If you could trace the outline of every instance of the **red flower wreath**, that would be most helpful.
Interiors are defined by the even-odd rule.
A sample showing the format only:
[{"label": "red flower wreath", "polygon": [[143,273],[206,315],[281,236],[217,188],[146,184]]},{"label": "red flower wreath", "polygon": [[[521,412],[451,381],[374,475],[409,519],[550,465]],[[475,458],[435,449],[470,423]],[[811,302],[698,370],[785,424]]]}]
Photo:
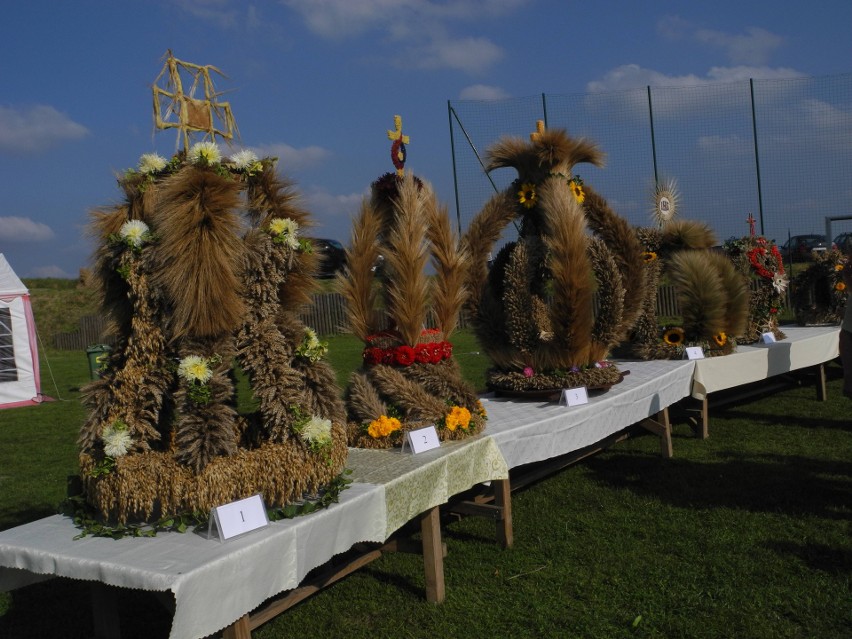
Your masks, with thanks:
[{"label": "red flower wreath", "polygon": [[365,363],[369,365],[383,364],[388,365],[409,366],[415,363],[428,363],[435,364],[452,357],[452,344],[446,340],[439,342],[419,343],[413,348],[405,344],[384,348],[369,346],[364,349],[362,357]]}]

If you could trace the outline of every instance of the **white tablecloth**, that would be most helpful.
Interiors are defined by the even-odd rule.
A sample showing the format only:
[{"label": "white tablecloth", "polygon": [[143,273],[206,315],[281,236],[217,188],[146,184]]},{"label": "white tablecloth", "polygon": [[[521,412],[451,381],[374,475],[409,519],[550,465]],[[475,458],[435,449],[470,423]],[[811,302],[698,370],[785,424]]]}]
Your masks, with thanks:
[{"label": "white tablecloth", "polygon": [[172,591],[176,606],[170,637],[176,639],[205,637],[229,625],[270,597],[297,586],[309,571],[359,542],[386,540],[386,514],[383,488],[374,485],[355,483],[341,493],[339,503],[310,515],[273,523],[267,527],[221,543],[193,533],[161,533],[152,538],[126,538],[118,540],[90,537],[74,540],[79,531],[67,517],[57,515],[0,532],[0,591],[13,589],[42,579],[44,574],[101,582],[109,585],[152,591]]},{"label": "white tablecloth", "polygon": [[690,394],[694,362],[689,360],[655,360],[651,361],[618,361],[617,365],[621,371],[629,370],[623,381],[604,393],[591,397],[588,404],[571,407],[561,406],[553,402],[492,398],[483,401],[488,414],[486,433],[495,440],[510,469],[528,463],[546,460],[593,444],[629,426],[657,413]]},{"label": "white tablecloth", "polygon": [[795,370],[825,363],[839,355],[839,327],[794,327],[782,326],[786,338],[773,344],[761,345],[739,346],[736,352],[730,355],[696,360],[696,364],[691,395],[698,399],[704,399],[710,393],[758,381]]}]

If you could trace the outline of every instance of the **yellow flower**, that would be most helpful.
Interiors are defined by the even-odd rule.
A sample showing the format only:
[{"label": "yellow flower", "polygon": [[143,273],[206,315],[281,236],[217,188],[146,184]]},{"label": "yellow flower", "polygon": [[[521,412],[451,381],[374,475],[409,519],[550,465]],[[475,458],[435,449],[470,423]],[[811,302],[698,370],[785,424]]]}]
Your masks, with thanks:
[{"label": "yellow flower", "polygon": [[682,328],[676,327],[668,330],[664,333],[663,338],[664,342],[670,345],[676,346],[682,344],[684,340],[684,332]]},{"label": "yellow flower", "polygon": [[536,205],[536,195],[535,186],[530,183],[525,183],[521,185],[521,190],[517,192],[520,204],[529,209]]},{"label": "yellow flower", "polygon": [[842,271],[844,267],[844,265],[839,263],[837,264],[835,264],[834,269],[836,271]]},{"label": "yellow flower", "polygon": [[572,179],[569,182],[569,186],[576,200],[579,204],[583,203],[585,199],[585,195],[581,184],[579,184],[576,180]]},{"label": "yellow flower", "polygon": [[643,252],[642,255],[644,262],[649,263],[655,261],[658,257],[656,253],[655,252],[647,251],[648,252]]},{"label": "yellow flower", "polygon": [[368,424],[367,433],[375,439],[382,437],[386,437],[392,433],[401,429],[401,422],[396,418],[383,415]]},{"label": "yellow flower", "polygon": [[718,335],[714,335],[713,338],[714,342],[720,347],[722,347],[726,344],[727,340],[727,336],[724,332],[720,332]]},{"label": "yellow flower", "polygon": [[837,291],[841,291],[841,292],[846,290],[846,285],[844,282],[840,281],[835,284],[835,288]]},{"label": "yellow flower", "polygon": [[460,427],[466,430],[470,424],[471,414],[467,408],[459,406],[453,406],[450,412],[445,419],[445,425],[450,431],[454,431]]},{"label": "yellow flower", "polygon": [[299,230],[299,224],[294,220],[290,218],[281,218],[277,217],[270,220],[269,227],[269,233],[273,236],[276,243],[284,244],[295,250],[299,247],[299,240],[297,235]]}]

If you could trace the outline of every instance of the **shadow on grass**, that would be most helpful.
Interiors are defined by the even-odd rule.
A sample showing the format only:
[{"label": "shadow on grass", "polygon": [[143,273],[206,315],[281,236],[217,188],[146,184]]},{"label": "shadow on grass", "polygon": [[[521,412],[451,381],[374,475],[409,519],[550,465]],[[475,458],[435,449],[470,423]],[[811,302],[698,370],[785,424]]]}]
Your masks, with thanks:
[{"label": "shadow on grass", "polygon": [[30,522],[57,514],[58,510],[58,505],[41,505],[37,506],[30,506],[22,508],[0,508],[0,531],[22,525]]},{"label": "shadow on grass", "polygon": [[840,575],[852,573],[852,551],[845,549],[839,549],[816,543],[796,543],[781,541],[777,541],[766,544],[768,548],[780,555],[794,556],[813,569],[835,575]]},{"label": "shadow on grass", "polygon": [[[61,578],[56,578],[7,593],[9,599],[8,610],[0,616],[0,637],[19,639],[87,639],[95,635],[91,599],[92,583]],[[120,631],[122,639],[155,639],[169,637],[172,615],[166,611],[153,593],[115,588],[116,599],[121,625]],[[47,615],[45,602],[49,603]]]},{"label": "shadow on grass", "polygon": [[754,512],[782,512],[793,516],[812,515],[832,520],[852,519],[849,496],[852,485],[852,462],[815,459],[794,455],[762,454],[745,455],[735,451],[723,451],[716,454],[721,461],[701,462],[677,458],[661,463],[659,458],[641,453],[615,452],[586,460],[585,464],[596,481],[614,488],[626,489],[642,497],[653,497],[661,502],[684,508],[728,508]]}]

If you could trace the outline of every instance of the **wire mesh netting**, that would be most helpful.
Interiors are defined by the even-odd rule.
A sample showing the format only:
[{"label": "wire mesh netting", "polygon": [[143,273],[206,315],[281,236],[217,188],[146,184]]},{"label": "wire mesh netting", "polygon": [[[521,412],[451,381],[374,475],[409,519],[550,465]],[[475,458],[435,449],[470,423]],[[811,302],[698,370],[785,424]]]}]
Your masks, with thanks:
[{"label": "wire mesh netting", "polygon": [[[564,128],[571,136],[592,139],[607,155],[605,168],[579,164],[574,171],[606,198],[613,208],[637,227],[651,225],[652,192],[658,181],[674,180],[679,194],[680,217],[705,221],[715,230],[720,242],[747,234],[749,214],[757,220],[757,231],[781,244],[791,235],[826,232],[826,217],[852,216],[852,74],[824,77],[742,81],[734,83],[657,88],[651,87],[618,92],[525,97],[494,101],[456,101],[449,104],[458,221],[462,231],[495,192],[505,188],[517,177],[512,169],[500,169],[487,176],[483,168],[488,147],[505,135],[527,139],[537,120],[544,120],[548,128]],[[831,221],[830,236],[852,230],[852,219]],[[511,230],[504,240],[513,240]]]}]

